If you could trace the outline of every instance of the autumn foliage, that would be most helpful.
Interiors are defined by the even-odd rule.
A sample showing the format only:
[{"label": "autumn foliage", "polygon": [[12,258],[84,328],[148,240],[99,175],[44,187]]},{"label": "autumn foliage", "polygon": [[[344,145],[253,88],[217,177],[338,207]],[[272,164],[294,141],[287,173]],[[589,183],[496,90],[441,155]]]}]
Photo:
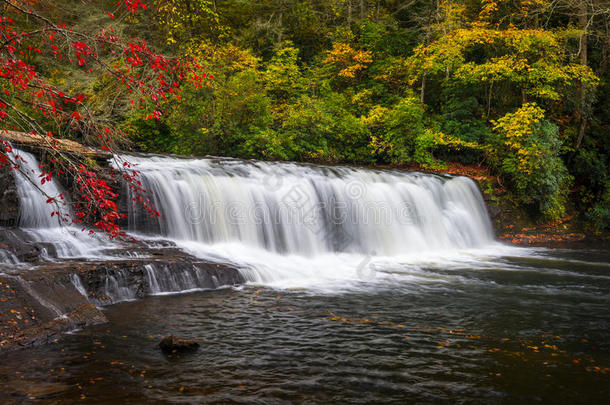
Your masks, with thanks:
[{"label": "autumn foliage", "polygon": [[[35,136],[39,144],[49,150],[41,179],[29,179],[33,182],[48,182],[55,176],[73,176],[77,194],[74,218],[61,218],[65,221],[80,224],[85,219],[91,220],[97,229],[114,238],[125,235],[118,224],[123,215],[118,212],[116,200],[118,196],[107,183],[85,164],[59,148],[56,139],[67,134],[80,137],[83,142],[96,144],[109,152],[124,135],[122,130],[92,113],[87,105],[87,97],[83,94],[70,94],[52,84],[39,71],[42,67],[36,63],[37,58],[52,58],[56,63],[72,65],[87,74],[105,76],[114,83],[123,102],[143,111],[142,119],[160,119],[164,112],[164,106],[171,98],[179,98],[180,86],[187,84],[199,89],[207,79],[201,65],[193,58],[167,57],[154,51],[146,41],[135,38],[122,38],[114,32],[112,21],[117,13],[132,15],[148,7],[140,0],[116,1],[116,10],[107,13],[109,24],[98,31],[78,31],[46,15],[47,10],[36,1],[2,0],[6,13],[0,17],[0,130],[25,132]],[[153,215],[159,215],[151,206],[138,178],[138,173],[129,163],[120,161],[118,165],[124,168],[120,174],[137,196],[133,199],[140,203]],[[15,171],[20,169],[21,158],[15,155],[9,142],[1,140],[0,166],[8,166]],[[64,196],[48,196],[48,203],[54,203]]]}]

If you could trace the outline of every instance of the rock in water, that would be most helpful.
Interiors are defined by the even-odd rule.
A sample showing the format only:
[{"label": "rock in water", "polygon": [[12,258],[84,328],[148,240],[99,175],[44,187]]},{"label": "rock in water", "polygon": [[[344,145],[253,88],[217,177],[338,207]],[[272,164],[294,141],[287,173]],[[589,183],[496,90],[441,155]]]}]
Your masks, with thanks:
[{"label": "rock in water", "polygon": [[171,335],[162,339],[158,346],[165,352],[172,353],[178,352],[193,351],[197,350],[200,346],[198,342],[194,340],[177,337],[173,335]]}]

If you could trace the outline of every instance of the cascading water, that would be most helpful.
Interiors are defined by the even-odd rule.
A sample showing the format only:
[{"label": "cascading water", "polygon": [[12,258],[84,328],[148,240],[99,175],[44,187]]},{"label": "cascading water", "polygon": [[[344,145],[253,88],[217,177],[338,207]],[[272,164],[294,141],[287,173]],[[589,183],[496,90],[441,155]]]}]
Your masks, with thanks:
[{"label": "cascading water", "polygon": [[246,277],[252,281],[267,282],[293,278],[353,278],[358,264],[366,257],[403,257],[407,255],[478,248],[490,245],[494,241],[492,227],[479,191],[473,181],[464,177],[450,177],[395,171],[385,171],[226,159],[181,159],[161,157],[124,157],[140,171],[142,186],[151,192],[155,208],[163,215],[153,219],[133,206],[129,208],[130,231],[141,234],[154,234],[173,239],[182,247],[197,255],[247,265]]},{"label": "cascading water", "polygon": [[[44,229],[61,227],[60,218],[70,214],[70,209],[66,202],[58,197],[62,193],[55,181],[47,181],[43,184],[38,183],[42,175],[37,159],[31,154],[17,149],[13,149],[13,156],[18,156],[22,159],[15,159],[19,165],[19,170],[14,170],[16,187],[19,196],[20,208],[19,226],[23,228]],[[49,198],[56,198],[57,204],[50,204],[45,201]],[[51,215],[57,210],[61,215]],[[36,185],[32,183],[37,181]]]},{"label": "cascading water", "polygon": [[[58,184],[52,180],[39,185],[38,180],[42,177],[38,162],[32,154],[13,148],[13,159],[19,163],[19,169],[13,171],[19,202],[19,230],[7,229],[3,230],[12,240],[12,244],[33,244],[38,247],[36,257],[29,257],[28,261],[35,262],[48,260],[85,258],[100,261],[128,257],[136,260],[119,268],[102,272],[98,278],[102,284],[101,288],[95,285],[89,286],[90,290],[102,293],[102,298],[90,297],[79,274],[72,274],[70,280],[72,285],[77,291],[95,304],[104,305],[138,298],[143,296],[222,287],[221,283],[213,272],[203,270],[195,263],[178,264],[173,260],[167,264],[152,263],[136,265],[136,261],[148,255],[124,249],[133,249],[133,246],[110,243],[104,236],[96,237],[73,226],[69,222],[73,216],[69,203],[59,197],[62,191]],[[53,312],[62,315],[56,307],[36,294],[27,281],[16,275],[16,279],[44,306]],[[13,263],[25,266],[10,250],[0,249],[0,263]],[[50,198],[55,198],[57,204],[46,202]],[[153,241],[149,244],[153,250],[157,243]],[[143,283],[140,275],[143,270],[145,278]],[[111,248],[112,257],[105,252]],[[159,244],[163,246],[169,245],[166,241]]]},{"label": "cascading water", "polygon": [[132,231],[156,232],[174,239],[212,243],[236,241],[279,253],[311,256],[332,252],[376,253],[386,255],[433,249],[478,247],[493,241],[491,226],[478,190],[472,180],[462,177],[450,178],[414,173],[387,172],[345,168],[337,168],[229,160],[186,160],[163,158],[138,159],[129,157],[130,162],[137,163],[144,187],[153,192],[155,206],[164,215],[153,222],[138,220],[139,212],[132,210],[130,214]]},{"label": "cascading water", "polygon": [[[31,239],[23,242],[42,242],[52,246],[54,255],[61,258],[76,257],[98,257],[100,249],[109,247],[108,242],[91,236],[77,228],[66,223],[65,218],[72,218],[72,213],[69,205],[64,199],[58,198],[63,192],[54,180],[48,181],[42,184],[37,183],[43,175],[37,160],[32,154],[13,148],[13,157],[19,164],[19,170],[13,170],[20,206],[19,225]],[[47,203],[47,198],[55,198],[56,203]],[[46,249],[42,248],[43,256]]]},{"label": "cascading water", "polygon": [[[330,284],[334,280],[368,280],[398,266],[416,266],[418,260],[443,260],[449,255],[454,261],[456,252],[482,248],[487,253],[494,242],[492,228],[481,196],[474,182],[468,178],[401,172],[213,158],[203,159],[182,159],[162,157],[125,157],[139,170],[143,187],[151,192],[154,206],[162,215],[158,218],[152,217],[135,205],[128,204],[129,230],[144,239],[170,239],[190,254],[205,259],[236,264],[248,281],[292,287]],[[56,197],[62,192],[53,180],[38,187],[27,179],[38,179],[41,173],[34,155],[15,149],[22,158],[21,171],[14,171],[20,202],[20,225],[33,241],[44,243],[41,256],[48,245],[50,257],[85,257],[104,258],[103,251],[110,243],[92,238],[78,229],[61,223],[51,212],[59,210],[62,215],[71,215],[69,204],[52,205],[46,202],[48,197]],[[198,288],[197,273],[172,274],[168,269],[149,267],[147,271],[149,295]],[[136,295],[118,274],[107,278],[108,295],[114,300],[132,299]]]}]

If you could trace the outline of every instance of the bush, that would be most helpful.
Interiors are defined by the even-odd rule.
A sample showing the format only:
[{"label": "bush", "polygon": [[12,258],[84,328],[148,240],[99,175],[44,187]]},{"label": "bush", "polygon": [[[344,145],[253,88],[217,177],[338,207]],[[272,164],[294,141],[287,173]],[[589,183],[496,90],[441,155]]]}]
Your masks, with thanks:
[{"label": "bush", "polygon": [[326,92],[323,97],[315,98],[304,96],[294,104],[289,106],[280,131],[285,132],[286,136],[291,142],[292,154],[297,158],[303,160],[313,159],[319,161],[333,162],[372,163],[372,156],[368,149],[370,134],[365,124],[351,113],[346,107],[347,103],[345,96],[334,92]]},{"label": "bush", "polygon": [[415,160],[416,138],[423,137],[420,141],[419,155],[421,156],[427,139],[424,133],[424,108],[415,96],[411,95],[402,99],[390,109],[381,106],[373,107],[364,121],[371,129],[373,133],[370,146],[381,160],[385,157],[395,164],[410,163]]},{"label": "bush", "polygon": [[517,202],[534,206],[537,212],[542,215],[545,220],[556,220],[565,214],[565,202],[571,178],[559,155],[561,143],[559,139],[557,126],[544,119],[544,111],[535,104],[525,104],[515,112],[507,114],[493,124],[497,136],[490,150],[490,158],[500,172],[509,182],[510,190]]},{"label": "bush", "polygon": [[372,134],[370,146],[376,156],[377,160],[386,160],[395,164],[416,164],[426,169],[441,169],[445,167],[445,163],[435,158],[434,153],[438,151],[440,147],[454,147],[453,142],[448,142],[446,136],[432,127],[426,127],[424,109],[420,101],[415,96],[411,95],[399,101],[392,109],[379,106],[374,107],[362,120],[369,128]]},{"label": "bush", "polygon": [[605,187],[605,191],[600,200],[587,212],[586,217],[588,221],[592,224],[594,231],[599,232],[610,231],[610,181],[607,181]]}]

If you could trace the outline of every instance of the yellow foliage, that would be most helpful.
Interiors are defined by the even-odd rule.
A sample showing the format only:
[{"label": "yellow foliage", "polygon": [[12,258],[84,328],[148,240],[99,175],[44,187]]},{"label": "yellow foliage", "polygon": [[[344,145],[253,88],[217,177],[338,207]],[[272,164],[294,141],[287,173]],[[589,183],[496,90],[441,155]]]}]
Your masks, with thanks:
[{"label": "yellow foliage", "polygon": [[339,70],[337,74],[342,77],[349,78],[354,78],[358,73],[367,68],[369,64],[373,62],[371,52],[362,50],[354,50],[349,44],[341,43],[335,43],[332,50],[328,51],[327,57],[322,61],[327,64],[335,65]]},{"label": "yellow foliage", "polygon": [[[415,48],[413,56],[406,62],[409,72],[409,84],[415,84],[424,73],[430,75],[450,75],[466,83],[486,82],[490,83],[502,81],[519,84],[526,94],[536,97],[557,100],[561,98],[561,89],[579,82],[591,87],[597,85],[599,79],[589,67],[575,63],[570,63],[569,58],[565,53],[562,41],[570,34],[566,32],[557,33],[542,29],[521,30],[513,27],[505,30],[492,29],[482,25],[473,24],[470,28],[460,28],[453,31],[427,46],[421,45]],[[468,51],[479,45],[485,46],[491,54],[497,53],[481,63],[467,62],[466,57]]]},{"label": "yellow foliage", "polygon": [[537,168],[536,165],[537,160],[531,159],[537,148],[537,144],[531,142],[533,128],[544,119],[544,110],[533,103],[526,103],[514,113],[508,114],[496,121],[492,121],[493,129],[504,136],[504,144],[510,148],[517,156],[518,162],[518,167],[522,172],[530,174]]},{"label": "yellow foliage", "polygon": [[216,33],[219,37],[225,34],[225,28],[221,26],[219,16],[214,10],[213,4],[211,0],[194,0],[187,2],[180,0],[160,0],[155,3],[156,7],[154,16],[157,23],[164,31],[167,43],[172,44],[179,42],[181,45],[188,42],[192,39],[191,35],[204,31],[208,33],[212,32]]},{"label": "yellow foliage", "polygon": [[217,45],[207,42],[202,41],[197,43],[190,43],[186,50],[186,55],[190,57],[196,58],[212,66],[222,66],[223,71],[231,73],[252,69],[256,69],[259,65],[261,59],[252,55],[250,51],[231,44]]},{"label": "yellow foliage", "polygon": [[479,21],[487,22],[496,17],[496,13],[498,13],[502,7],[513,7],[514,13],[526,17],[533,11],[537,9],[541,9],[550,4],[551,0],[482,0],[482,7],[479,16]]}]

